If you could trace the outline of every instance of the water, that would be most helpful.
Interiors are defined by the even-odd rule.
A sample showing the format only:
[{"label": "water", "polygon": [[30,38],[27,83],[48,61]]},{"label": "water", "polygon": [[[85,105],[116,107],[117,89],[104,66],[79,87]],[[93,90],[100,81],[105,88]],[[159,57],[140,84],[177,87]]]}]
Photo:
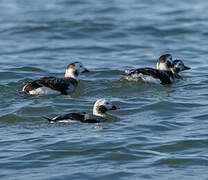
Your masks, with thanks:
[{"label": "water", "polygon": [[[207,131],[208,123],[207,101],[208,77],[207,71],[208,23],[208,16],[207,12],[208,4],[207,0],[173,1],[160,0],[156,1],[116,0],[99,1],[87,0],[48,0],[42,1],[2,0],[0,6],[0,100],[0,148],[0,179],[39,179],[43,180],[60,179],[175,179],[207,179],[208,151]],[[171,53],[174,59],[180,57],[192,70],[180,73],[185,79],[169,86],[131,82],[120,79],[120,75],[126,68],[143,67],[154,67],[158,57],[165,53]],[[91,72],[80,76],[80,84],[74,93],[69,96],[24,96],[19,92],[26,82],[45,76],[52,75],[62,77],[66,66],[70,63],[77,60],[81,61]],[[99,124],[68,123],[50,124],[40,117],[45,116],[51,117],[73,111],[91,111],[95,100],[102,97],[110,98],[113,103],[119,106],[120,110],[109,113],[107,122]]]}]

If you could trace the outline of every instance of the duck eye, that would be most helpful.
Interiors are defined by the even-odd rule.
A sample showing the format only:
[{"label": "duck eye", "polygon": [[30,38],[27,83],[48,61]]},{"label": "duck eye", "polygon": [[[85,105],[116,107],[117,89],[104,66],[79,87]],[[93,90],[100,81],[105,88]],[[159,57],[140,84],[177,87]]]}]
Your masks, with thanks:
[{"label": "duck eye", "polygon": [[107,105],[109,105],[109,102],[106,102]]}]

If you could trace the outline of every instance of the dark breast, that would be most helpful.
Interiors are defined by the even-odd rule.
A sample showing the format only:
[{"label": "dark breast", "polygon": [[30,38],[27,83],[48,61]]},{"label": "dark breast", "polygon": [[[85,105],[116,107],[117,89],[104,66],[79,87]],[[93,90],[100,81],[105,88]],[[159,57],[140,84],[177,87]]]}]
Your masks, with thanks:
[{"label": "dark breast", "polygon": [[182,79],[182,77],[177,73],[173,73],[170,71],[167,72],[169,76],[173,79]]},{"label": "dark breast", "polygon": [[52,77],[45,77],[28,83],[24,88],[24,92],[29,93],[31,91],[41,87],[47,87],[57,91],[60,91],[61,93],[66,95],[67,93],[68,88],[72,85],[75,87],[76,87],[78,83],[75,79],[71,78],[58,78],[54,77],[50,76]]},{"label": "dark breast", "polygon": [[138,69],[132,70],[131,72],[127,74],[127,75],[131,76],[135,74],[141,74],[150,76],[156,79],[160,79],[162,85],[169,84],[171,84],[171,82],[169,74],[167,72],[169,71],[162,71],[157,69],[149,68],[140,68]]}]

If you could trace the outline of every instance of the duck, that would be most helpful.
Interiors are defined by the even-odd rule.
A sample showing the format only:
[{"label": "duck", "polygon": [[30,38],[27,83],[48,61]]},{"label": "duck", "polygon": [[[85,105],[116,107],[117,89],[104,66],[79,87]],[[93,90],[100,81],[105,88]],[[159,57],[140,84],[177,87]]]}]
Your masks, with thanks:
[{"label": "duck", "polygon": [[179,72],[186,71],[186,70],[190,70],[191,68],[185,65],[183,61],[179,59],[174,59],[176,60],[173,60],[171,68],[172,74],[176,75],[175,76],[175,79],[183,79],[179,74]]},{"label": "duck", "polygon": [[186,70],[190,70],[191,68],[185,65],[182,60],[176,59],[174,61],[173,59],[171,66],[170,71],[166,71],[166,72],[170,78],[171,82],[173,82],[177,80],[182,80],[183,78],[178,74],[181,72]]},{"label": "duck", "polygon": [[160,56],[157,62],[156,69],[147,67],[148,68],[142,68],[134,69],[129,71],[125,71],[126,75],[124,77],[131,80],[132,78],[142,82],[158,82],[163,85],[171,84],[172,83],[177,79],[182,79],[180,75],[179,76],[179,72],[190,69],[190,67],[184,65],[183,61],[177,59],[173,61],[172,59],[172,55],[170,54],[165,54],[161,56]]},{"label": "duck", "polygon": [[110,101],[105,98],[100,98],[102,99],[98,99],[94,104],[93,109],[93,113],[81,112],[74,112],[63,115],[60,115],[53,118],[43,117],[43,118],[47,120],[51,123],[60,122],[69,122],[78,121],[84,123],[95,123],[104,122],[106,119],[106,112],[111,110],[115,110],[119,109],[117,106],[113,105]]},{"label": "duck", "polygon": [[124,75],[125,79],[129,79],[131,80],[132,78],[142,82],[158,82],[159,79],[159,83],[163,85],[167,84],[171,84],[171,79],[167,72],[169,71],[171,72],[172,59],[172,55],[170,54],[163,54],[165,55],[161,55],[157,61],[156,68],[150,68],[150,67],[134,69],[130,70],[126,70]]},{"label": "duck", "polygon": [[37,80],[35,80],[26,84],[23,88],[22,91],[27,94],[36,95],[56,94],[67,95],[73,92],[76,88],[78,84],[78,78],[81,73],[89,72],[89,70],[85,68],[81,62],[74,62],[70,64],[69,64],[66,69],[65,72],[65,77],[61,78],[55,77],[53,76],[43,77]]}]

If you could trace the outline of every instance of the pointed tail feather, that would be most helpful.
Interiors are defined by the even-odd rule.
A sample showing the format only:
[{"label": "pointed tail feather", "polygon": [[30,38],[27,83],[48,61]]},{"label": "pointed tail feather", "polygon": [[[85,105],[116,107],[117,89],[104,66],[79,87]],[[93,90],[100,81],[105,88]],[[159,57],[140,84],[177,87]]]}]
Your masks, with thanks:
[{"label": "pointed tail feather", "polygon": [[56,121],[48,117],[44,116],[42,116],[42,118],[47,120],[51,123],[54,123]]}]

